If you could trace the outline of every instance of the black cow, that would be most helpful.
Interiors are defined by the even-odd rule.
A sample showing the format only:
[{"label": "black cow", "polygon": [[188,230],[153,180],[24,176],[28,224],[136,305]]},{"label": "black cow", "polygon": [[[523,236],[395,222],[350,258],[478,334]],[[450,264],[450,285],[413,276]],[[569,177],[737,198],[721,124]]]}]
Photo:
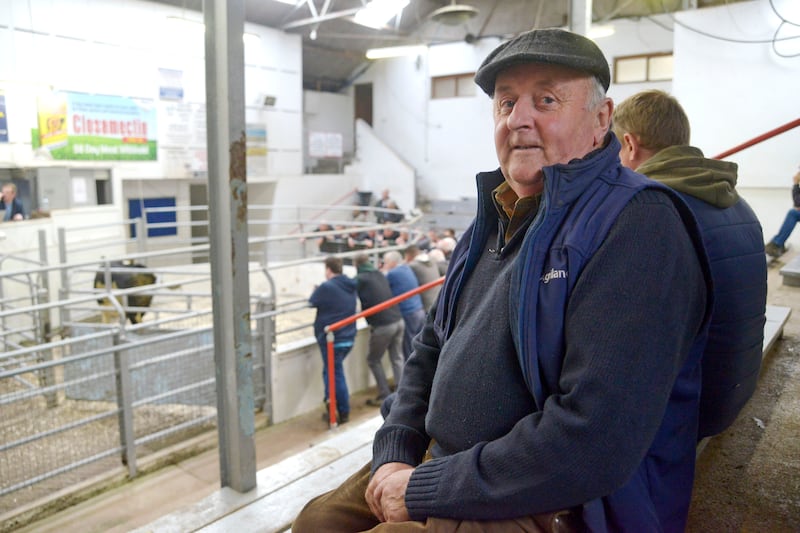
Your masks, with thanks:
[{"label": "black cow", "polygon": [[[112,287],[123,289],[148,285],[156,283],[156,277],[152,272],[146,271],[139,272],[117,271],[119,269],[146,269],[144,265],[127,261],[114,261],[110,262]],[[133,294],[123,297],[120,303],[123,307],[143,308],[151,306],[152,295],[140,294]],[[133,324],[141,323],[145,312],[141,310],[126,312],[126,319]],[[95,274],[94,289],[104,289],[106,285],[105,270],[101,269]],[[110,322],[114,316],[114,312],[103,311],[103,322]],[[99,304],[105,307],[111,307],[107,299],[98,299]]]}]

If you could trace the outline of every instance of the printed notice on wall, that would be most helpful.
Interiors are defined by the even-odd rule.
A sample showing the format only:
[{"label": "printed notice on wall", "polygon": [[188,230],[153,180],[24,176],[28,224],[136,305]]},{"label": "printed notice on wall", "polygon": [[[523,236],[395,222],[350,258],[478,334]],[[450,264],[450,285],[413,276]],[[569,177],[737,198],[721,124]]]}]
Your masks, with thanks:
[{"label": "printed notice on wall", "polygon": [[7,143],[9,140],[8,135],[8,131],[6,111],[5,95],[0,91],[0,142]]},{"label": "printed notice on wall", "polygon": [[206,118],[205,103],[187,103],[163,101],[159,103],[159,156],[169,177],[190,177],[195,174],[207,170],[206,127]]},{"label": "printed notice on wall", "polygon": [[246,124],[246,156],[247,172],[248,176],[265,176],[267,173],[267,156],[268,152],[267,143],[267,129],[263,124],[253,123]]},{"label": "printed notice on wall", "polygon": [[184,93],[183,82],[183,72],[180,70],[163,68],[159,68],[159,96],[161,100],[183,100]]},{"label": "printed notice on wall", "polygon": [[343,155],[343,137],[341,133],[329,132],[311,132],[309,135],[309,156],[317,158],[341,158]]},{"label": "printed notice on wall", "polygon": [[74,177],[71,179],[72,191],[72,196],[73,204],[79,205],[88,203],[88,193],[86,179],[82,177]]}]

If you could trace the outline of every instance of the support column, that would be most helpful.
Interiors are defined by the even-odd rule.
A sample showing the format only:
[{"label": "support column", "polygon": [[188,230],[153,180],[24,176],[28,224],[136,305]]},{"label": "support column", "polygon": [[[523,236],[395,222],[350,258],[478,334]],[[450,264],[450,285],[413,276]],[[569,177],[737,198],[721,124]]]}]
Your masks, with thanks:
[{"label": "support column", "polygon": [[255,423],[249,293],[244,80],[244,0],[204,0],[206,81],[210,257],[212,289],[214,336],[221,485],[243,493],[256,487],[256,471],[254,433]]}]

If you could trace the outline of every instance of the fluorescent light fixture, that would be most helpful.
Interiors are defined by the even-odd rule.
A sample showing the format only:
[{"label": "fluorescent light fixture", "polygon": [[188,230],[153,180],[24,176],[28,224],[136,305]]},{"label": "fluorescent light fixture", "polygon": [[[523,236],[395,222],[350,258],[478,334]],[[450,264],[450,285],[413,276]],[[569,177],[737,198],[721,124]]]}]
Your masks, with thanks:
[{"label": "fluorescent light fixture", "polygon": [[589,29],[587,37],[591,39],[596,39],[610,36],[614,34],[615,30],[614,26],[610,24],[600,25],[593,25]]},{"label": "fluorescent light fixture", "polygon": [[356,12],[353,21],[361,25],[376,29],[384,27],[389,20],[400,13],[409,3],[410,0],[371,0],[365,7]]},{"label": "fluorescent light fixture", "polygon": [[260,43],[260,36],[254,33],[244,32],[243,35],[243,42],[247,45],[254,45]]},{"label": "fluorescent light fixture", "polygon": [[423,54],[427,49],[426,45],[410,45],[408,46],[401,46],[381,48],[371,49],[367,50],[366,55],[367,59],[379,59],[397,57]]},{"label": "fluorescent light fixture", "polygon": [[277,2],[286,4],[295,6],[298,2],[298,0],[274,0]]}]

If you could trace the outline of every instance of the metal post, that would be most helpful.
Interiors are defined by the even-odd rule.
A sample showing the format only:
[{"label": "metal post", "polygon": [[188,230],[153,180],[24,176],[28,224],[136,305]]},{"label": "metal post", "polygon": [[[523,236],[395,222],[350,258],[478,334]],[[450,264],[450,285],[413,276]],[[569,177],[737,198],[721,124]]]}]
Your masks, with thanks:
[{"label": "metal post", "polygon": [[[43,344],[50,341],[51,325],[51,312],[50,308],[44,308],[39,311],[39,318],[38,343]],[[38,291],[36,304],[46,303],[50,302],[49,276],[50,271],[41,272],[41,287]],[[43,229],[38,230],[39,244],[39,259],[42,266],[48,265],[46,230]],[[39,377],[40,381],[40,387],[45,388],[55,384],[55,368],[51,366],[42,370]],[[45,395],[46,403],[49,408],[56,407],[58,403],[56,392],[50,392]],[[40,351],[38,356],[39,362],[50,361],[53,359],[53,353],[51,348]]]},{"label": "metal post", "polygon": [[[67,270],[65,266],[67,262],[66,239],[66,232],[64,227],[58,227],[58,245],[60,269],[59,270],[61,281],[59,291],[59,297],[61,301],[66,300],[69,292],[69,279],[67,274]],[[59,306],[59,323],[62,328],[68,321],[68,317],[66,309],[67,306]]]},{"label": "metal post", "polygon": [[334,428],[338,426],[336,416],[337,412],[336,399],[334,358],[334,338],[335,336],[333,331],[328,331],[326,334],[327,348],[327,377],[329,397],[329,427]]},{"label": "metal post", "polygon": [[[274,405],[272,394],[271,377],[272,379],[272,359],[275,337],[275,316],[271,315],[258,320],[257,329],[262,345],[262,377],[264,385],[264,400],[261,405],[261,409],[270,425],[274,422],[274,415],[273,411]],[[259,298],[257,306],[257,313],[260,315],[275,310],[275,299],[272,296]]]},{"label": "metal post", "polygon": [[213,314],[221,486],[246,493],[256,486],[254,393],[249,300],[245,119],[244,96],[244,0],[206,0],[204,17],[206,30],[205,35],[207,122],[210,259],[213,293]]},{"label": "metal post", "polygon": [[137,248],[138,253],[145,253],[147,249],[147,232],[146,221],[144,218],[140,217],[136,219]]},{"label": "metal post", "polygon": [[586,36],[592,24],[592,0],[569,0],[569,30],[573,32]]},{"label": "metal post", "polygon": [[[130,478],[136,477],[136,459],[135,436],[134,430],[131,379],[128,361],[128,350],[124,348],[115,350],[114,355],[116,382],[117,403],[119,410],[118,418],[120,439],[122,449],[122,461],[128,468]],[[114,346],[119,347],[124,341],[118,329],[113,336]]]}]

